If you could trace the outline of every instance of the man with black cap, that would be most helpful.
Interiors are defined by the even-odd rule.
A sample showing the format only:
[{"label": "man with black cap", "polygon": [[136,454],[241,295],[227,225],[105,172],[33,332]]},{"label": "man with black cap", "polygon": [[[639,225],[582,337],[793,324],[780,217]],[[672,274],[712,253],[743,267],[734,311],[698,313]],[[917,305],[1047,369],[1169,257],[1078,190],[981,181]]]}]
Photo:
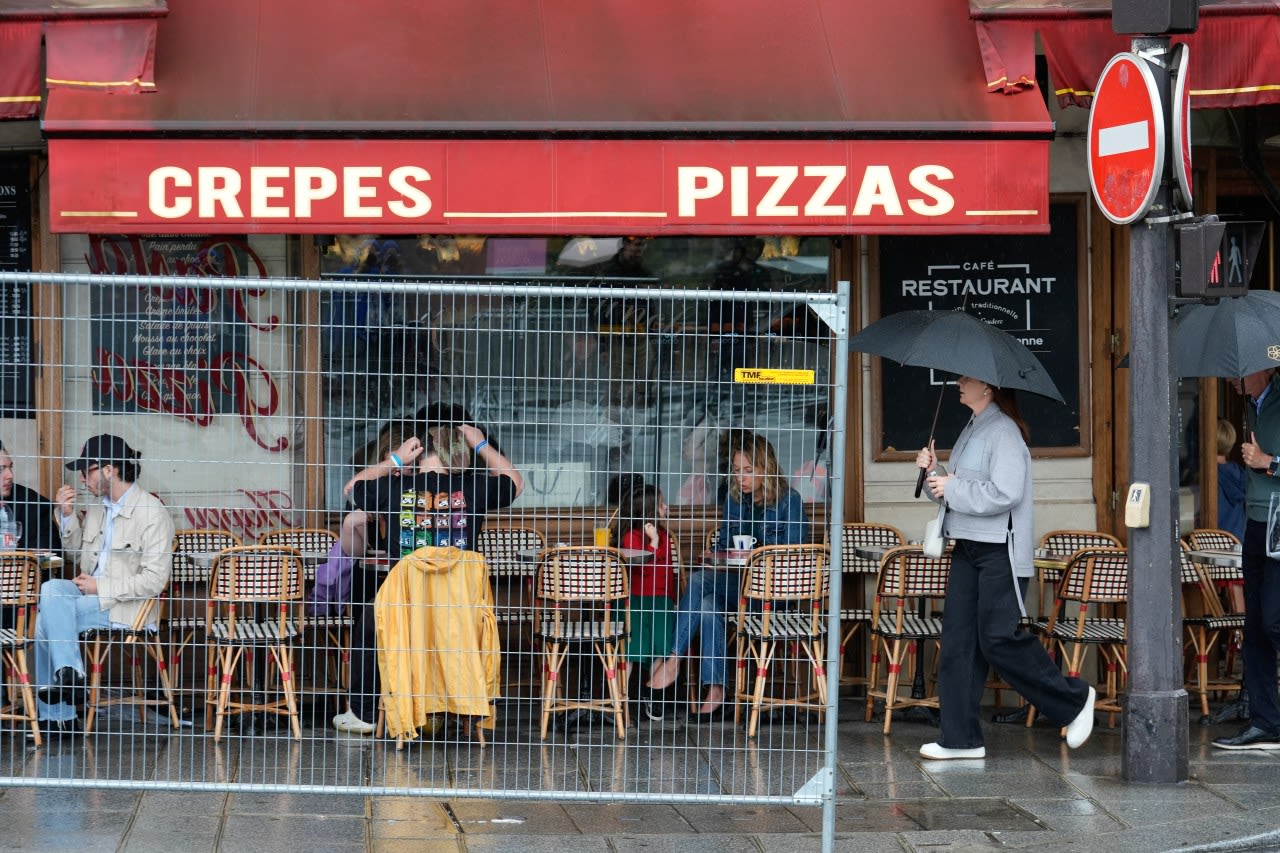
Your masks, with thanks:
[{"label": "man with black cap", "polygon": [[169,583],[174,526],[170,514],[156,497],[136,484],[139,454],[120,437],[103,433],[86,441],[79,456],[65,466],[77,472],[84,487],[95,499],[87,509],[82,523],[75,509],[75,488],[64,484],[55,495],[65,549],[78,560],[80,574],[72,580],[54,579],[42,584],[36,625],[35,654],[36,681],[39,688],[38,714],[50,736],[78,733],[75,703],[82,698],[85,683],[84,666],[79,647],[79,634],[88,628],[132,625],[146,601],[159,595]]}]

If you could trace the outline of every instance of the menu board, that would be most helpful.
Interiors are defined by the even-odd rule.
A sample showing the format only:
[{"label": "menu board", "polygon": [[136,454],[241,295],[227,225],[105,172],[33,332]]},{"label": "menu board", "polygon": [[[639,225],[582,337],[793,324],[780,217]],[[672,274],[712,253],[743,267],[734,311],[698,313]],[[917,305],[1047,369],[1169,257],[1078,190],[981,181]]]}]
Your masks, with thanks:
[{"label": "menu board", "polygon": [[[1040,448],[1081,448],[1080,367],[1084,360],[1080,330],[1080,206],[1076,201],[1051,204],[1049,234],[918,237],[882,237],[879,242],[879,317],[906,310],[964,310],[1018,338],[1039,359],[1065,399],[1065,404],[1023,391],[1017,395],[1020,412],[1030,428],[1032,446]],[[939,411],[935,435],[938,449],[949,448],[972,413],[958,402],[953,375],[940,370],[902,366],[885,358],[881,361],[879,418],[882,452],[913,452],[926,444],[935,411]]]},{"label": "menu board", "polygon": [[[32,346],[31,294],[29,283],[0,284],[0,417],[34,417]],[[31,233],[31,189],[28,161],[24,158],[0,158],[0,272],[30,272],[33,264]]]}]

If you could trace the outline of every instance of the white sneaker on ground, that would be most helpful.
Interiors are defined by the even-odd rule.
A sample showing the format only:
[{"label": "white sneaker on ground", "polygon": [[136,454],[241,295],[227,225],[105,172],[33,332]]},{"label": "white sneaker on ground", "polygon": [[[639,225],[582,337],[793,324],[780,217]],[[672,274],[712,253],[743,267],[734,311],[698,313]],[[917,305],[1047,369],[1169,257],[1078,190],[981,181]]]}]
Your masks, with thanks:
[{"label": "white sneaker on ground", "polygon": [[974,759],[985,759],[985,746],[973,748],[955,749],[943,747],[934,741],[920,746],[919,753],[922,758],[933,760]]},{"label": "white sneaker on ground", "polygon": [[1083,708],[1069,724],[1066,728],[1066,741],[1068,746],[1073,749],[1077,748],[1085,743],[1090,736],[1094,723],[1094,710],[1096,698],[1096,690],[1089,686],[1087,699]]},{"label": "white sneaker on ground", "polygon": [[370,735],[374,732],[375,726],[362,720],[350,710],[333,717],[332,722],[334,728],[341,732],[349,734]]}]

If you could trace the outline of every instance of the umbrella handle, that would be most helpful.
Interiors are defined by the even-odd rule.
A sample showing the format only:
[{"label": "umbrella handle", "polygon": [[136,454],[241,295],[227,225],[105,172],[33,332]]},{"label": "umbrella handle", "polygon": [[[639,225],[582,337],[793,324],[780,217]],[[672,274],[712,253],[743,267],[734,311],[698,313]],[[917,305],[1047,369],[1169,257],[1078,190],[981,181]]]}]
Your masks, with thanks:
[{"label": "umbrella handle", "polygon": [[926,468],[921,468],[920,470],[915,488],[914,497],[918,499],[921,495],[922,491],[928,472]]}]

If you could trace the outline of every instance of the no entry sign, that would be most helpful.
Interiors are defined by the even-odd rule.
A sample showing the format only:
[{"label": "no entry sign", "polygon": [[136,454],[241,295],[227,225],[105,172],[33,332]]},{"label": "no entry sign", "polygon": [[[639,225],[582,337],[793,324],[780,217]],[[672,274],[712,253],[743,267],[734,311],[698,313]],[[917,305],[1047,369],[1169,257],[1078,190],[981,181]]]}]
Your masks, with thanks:
[{"label": "no entry sign", "polygon": [[1145,61],[1131,53],[1121,53],[1111,59],[1100,76],[1090,111],[1087,146],[1090,182],[1094,197],[1105,216],[1116,224],[1129,224],[1144,215],[1153,202],[1161,180],[1165,155],[1165,131],[1163,114],[1154,78]]}]

